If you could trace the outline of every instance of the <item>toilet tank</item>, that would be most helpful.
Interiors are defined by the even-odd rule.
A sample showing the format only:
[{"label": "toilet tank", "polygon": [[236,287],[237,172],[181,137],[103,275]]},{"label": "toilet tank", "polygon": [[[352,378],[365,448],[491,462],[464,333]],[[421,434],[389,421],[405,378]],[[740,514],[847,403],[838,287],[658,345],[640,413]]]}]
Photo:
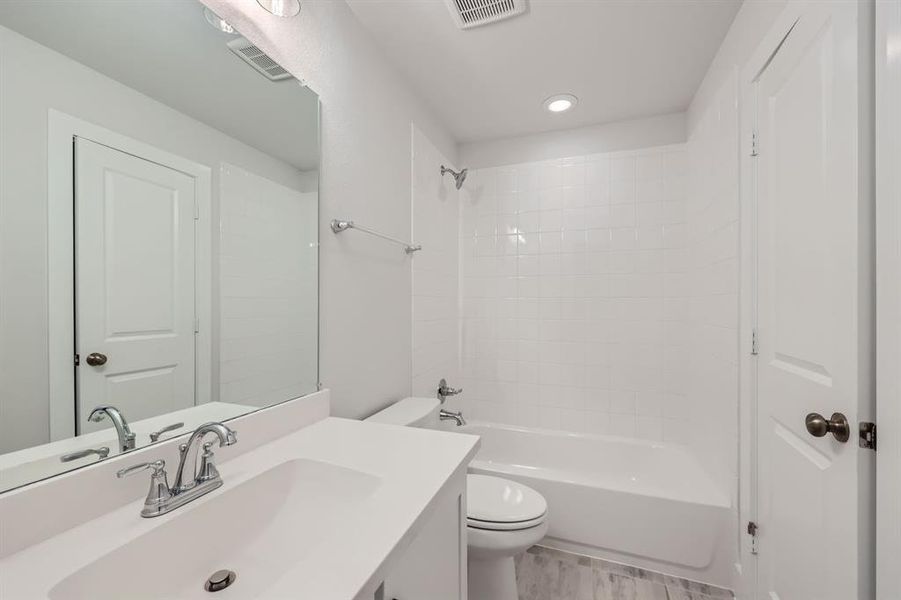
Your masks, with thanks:
[{"label": "toilet tank", "polygon": [[437,398],[413,397],[407,397],[368,417],[365,421],[387,424],[425,428],[437,428],[439,423],[438,415],[440,403]]}]

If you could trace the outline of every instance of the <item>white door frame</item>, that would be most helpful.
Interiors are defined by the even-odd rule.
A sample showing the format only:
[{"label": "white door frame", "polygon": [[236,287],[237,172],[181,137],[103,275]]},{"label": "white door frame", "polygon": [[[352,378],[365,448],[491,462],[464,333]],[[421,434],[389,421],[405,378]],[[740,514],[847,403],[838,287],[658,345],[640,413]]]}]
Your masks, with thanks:
[{"label": "white door frame", "polygon": [[801,10],[795,3],[789,3],[759,45],[739,75],[740,153],[740,281],[739,381],[739,441],[739,520],[740,552],[734,589],[737,597],[743,599],[755,598],[757,590],[757,562],[754,554],[753,541],[746,528],[748,523],[757,521],[757,498],[755,492],[757,484],[756,440],[757,430],[757,368],[752,354],[753,330],[757,313],[756,296],[754,292],[757,250],[754,243],[756,232],[756,166],[752,153],[754,142],[753,136],[757,109],[755,82],[799,18]]},{"label": "white door frame", "polygon": [[[739,516],[741,527],[740,553],[734,585],[737,598],[754,599],[757,593],[757,562],[753,547],[753,539],[745,529],[748,523],[757,521],[758,510],[756,494],[757,484],[756,442],[757,428],[757,377],[756,364],[751,353],[757,312],[754,284],[757,269],[755,240],[756,228],[756,165],[752,156],[753,138],[757,111],[756,80],[766,67],[805,10],[805,3],[789,2],[743,67],[739,79],[740,145],[740,237],[740,351],[739,355],[740,379],[740,416],[739,433],[740,443]],[[895,502],[901,501],[901,477],[897,477]],[[898,75],[901,76],[901,54],[895,64]],[[894,465],[896,474],[901,466],[901,450],[899,460]],[[853,436],[849,443],[857,444],[855,422]],[[901,419],[896,400],[896,422],[901,423]],[[894,313],[894,319],[901,318],[901,309]],[[896,155],[894,165],[901,164],[901,157]],[[895,263],[895,276],[901,263]],[[895,548],[901,550],[901,538]],[[862,415],[868,412],[862,405]],[[896,173],[896,183],[901,183]],[[891,590],[897,592],[897,586]]]},{"label": "white door frame", "polygon": [[901,54],[901,3],[876,0],[876,15],[875,73],[876,81],[876,202],[877,224],[876,271],[877,285],[877,449],[877,547],[876,551],[877,575],[877,599],[884,600],[895,598],[901,588],[901,572],[898,568],[898,558],[901,554],[901,431],[901,280],[901,145]]},{"label": "white door frame", "polygon": [[195,405],[209,400],[211,391],[211,256],[212,222],[211,218],[212,174],[210,168],[53,109],[48,114],[48,348],[50,442],[74,436],[76,419],[74,354],[75,350],[74,309],[75,298],[74,271],[74,144],[73,137],[81,137],[185,173],[195,179],[199,214],[195,234],[195,316],[199,319],[200,327],[195,337]]}]

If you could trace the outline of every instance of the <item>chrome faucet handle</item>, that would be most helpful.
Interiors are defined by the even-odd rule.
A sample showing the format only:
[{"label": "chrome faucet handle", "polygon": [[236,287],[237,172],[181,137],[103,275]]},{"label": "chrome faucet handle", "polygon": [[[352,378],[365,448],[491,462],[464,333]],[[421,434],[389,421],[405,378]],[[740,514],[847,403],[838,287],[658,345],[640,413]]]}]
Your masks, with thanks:
[{"label": "chrome faucet handle", "polygon": [[60,457],[60,461],[65,463],[92,455],[97,455],[99,461],[108,457],[110,451],[108,446],[94,449],[94,448],[87,449],[72,453],[63,455]]},{"label": "chrome faucet handle", "polygon": [[203,444],[203,452],[201,456],[200,464],[196,478],[198,484],[208,481],[219,479],[220,475],[214,461],[215,456],[211,446],[215,443],[211,441]]},{"label": "chrome faucet handle", "polygon": [[157,431],[151,432],[149,435],[151,441],[154,442],[159,441],[160,437],[165,433],[176,430],[184,426],[184,422],[179,422],[167,426]]},{"label": "chrome faucet handle", "polygon": [[156,461],[136,464],[119,470],[116,474],[117,478],[123,478],[147,469],[152,469],[152,476],[156,476],[161,474],[165,475],[165,461],[161,459]]},{"label": "chrome faucet handle", "polygon": [[453,388],[448,386],[446,379],[442,378],[439,383],[439,386],[437,390],[437,396],[440,401],[443,404],[448,396],[453,396],[463,392],[463,388]]},{"label": "chrome faucet handle", "polygon": [[164,460],[141,463],[120,470],[116,473],[117,478],[123,478],[147,469],[151,469],[151,483],[141,513],[141,517],[154,517],[166,512],[167,506],[172,497],[172,493],[168,483]]}]

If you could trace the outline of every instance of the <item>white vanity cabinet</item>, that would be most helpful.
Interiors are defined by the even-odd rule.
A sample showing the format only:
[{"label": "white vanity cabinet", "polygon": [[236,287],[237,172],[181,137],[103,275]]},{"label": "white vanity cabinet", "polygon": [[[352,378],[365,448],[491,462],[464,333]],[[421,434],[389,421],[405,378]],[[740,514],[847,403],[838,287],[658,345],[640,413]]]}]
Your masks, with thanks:
[{"label": "white vanity cabinet", "polygon": [[465,467],[450,479],[429,513],[423,517],[424,521],[407,548],[402,552],[397,563],[390,571],[384,582],[383,595],[384,600],[463,600],[467,599],[466,512],[466,475]]}]

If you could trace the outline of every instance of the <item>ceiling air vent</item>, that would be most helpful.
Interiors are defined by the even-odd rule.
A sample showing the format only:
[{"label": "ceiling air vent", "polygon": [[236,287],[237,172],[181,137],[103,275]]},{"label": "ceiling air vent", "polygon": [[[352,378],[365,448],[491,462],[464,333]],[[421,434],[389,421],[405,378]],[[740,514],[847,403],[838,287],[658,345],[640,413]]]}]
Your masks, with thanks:
[{"label": "ceiling air vent", "polygon": [[279,81],[292,78],[293,76],[256,46],[243,37],[239,37],[226,43],[230,50],[257,71],[271,81]]},{"label": "ceiling air vent", "polygon": [[458,26],[462,29],[466,29],[489,24],[513,17],[524,13],[526,9],[526,0],[445,0]]}]

